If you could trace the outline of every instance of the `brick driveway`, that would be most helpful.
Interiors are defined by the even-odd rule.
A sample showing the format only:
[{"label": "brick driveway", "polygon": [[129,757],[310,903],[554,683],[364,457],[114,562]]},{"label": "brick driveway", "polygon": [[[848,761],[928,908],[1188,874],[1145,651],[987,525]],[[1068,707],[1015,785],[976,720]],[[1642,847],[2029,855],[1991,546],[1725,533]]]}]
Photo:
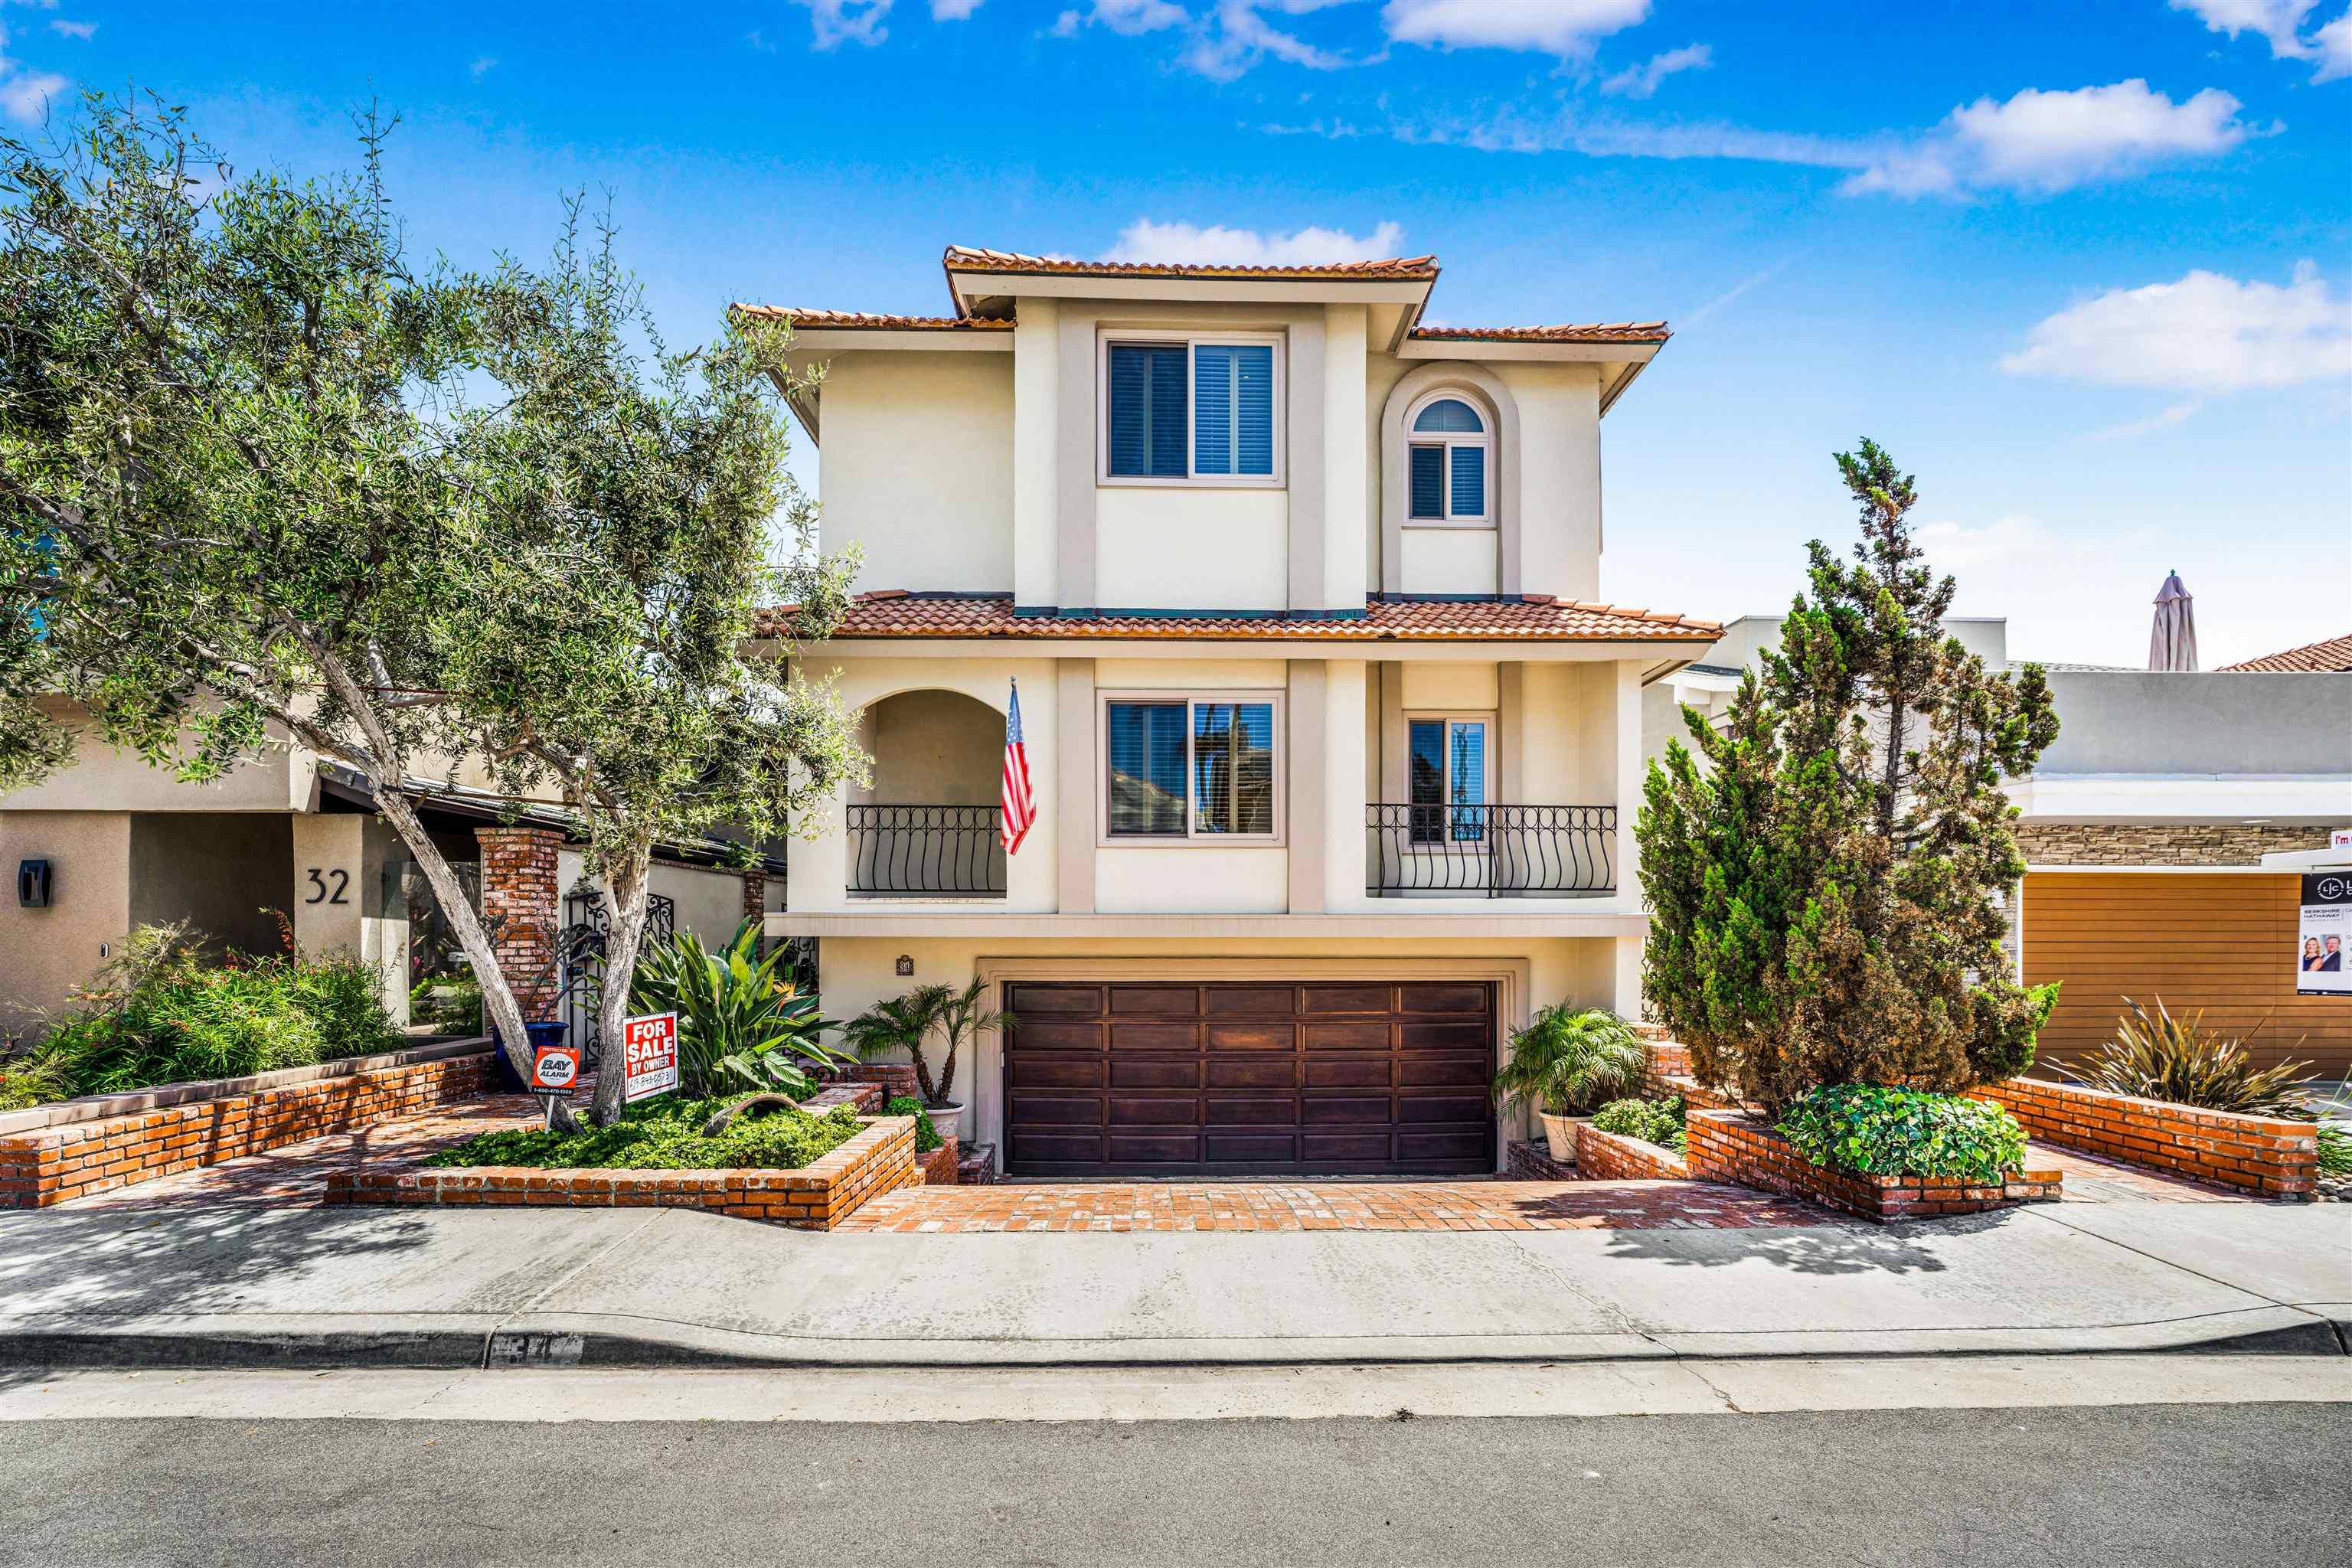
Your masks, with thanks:
[{"label": "brick driveway", "polygon": [[1673,1182],[1458,1182],[1055,1184],[903,1189],[871,1201],[836,1229],[898,1233],[1391,1230],[1395,1231],[1691,1228],[1721,1228],[1849,1223],[1808,1203],[1729,1186]]}]

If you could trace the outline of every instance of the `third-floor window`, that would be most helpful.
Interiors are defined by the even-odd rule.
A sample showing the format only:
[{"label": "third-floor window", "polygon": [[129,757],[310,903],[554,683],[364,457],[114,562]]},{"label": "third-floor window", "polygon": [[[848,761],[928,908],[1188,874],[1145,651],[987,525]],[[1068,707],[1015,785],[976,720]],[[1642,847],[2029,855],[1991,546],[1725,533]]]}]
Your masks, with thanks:
[{"label": "third-floor window", "polygon": [[1103,348],[1103,476],[1112,482],[1188,482],[1261,486],[1280,483],[1282,469],[1280,342],[1272,337],[1174,334],[1124,335],[1106,340]]}]

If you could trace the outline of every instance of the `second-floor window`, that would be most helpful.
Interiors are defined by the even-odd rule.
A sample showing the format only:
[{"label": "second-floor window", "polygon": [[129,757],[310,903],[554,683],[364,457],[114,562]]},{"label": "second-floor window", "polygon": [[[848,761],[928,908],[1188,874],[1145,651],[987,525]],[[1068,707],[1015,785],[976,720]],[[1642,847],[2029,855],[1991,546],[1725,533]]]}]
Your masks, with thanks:
[{"label": "second-floor window", "polygon": [[1486,525],[1492,520],[1490,461],[1491,434],[1483,413],[1460,396],[1440,395],[1420,405],[1410,425],[1409,520],[1417,522],[1450,522]]},{"label": "second-floor window", "polygon": [[1279,831],[1276,744],[1280,703],[1271,693],[1106,698],[1103,708],[1106,762],[1105,831],[1107,838],[1181,841],[1274,840]]},{"label": "second-floor window", "polygon": [[1486,837],[1490,781],[1489,715],[1410,717],[1408,726],[1408,767],[1410,839],[1411,844],[1483,843]]},{"label": "second-floor window", "polygon": [[1104,477],[1113,481],[1191,482],[1255,485],[1278,484],[1282,472],[1279,342],[1272,338],[1171,334],[1106,340],[1102,364]]}]

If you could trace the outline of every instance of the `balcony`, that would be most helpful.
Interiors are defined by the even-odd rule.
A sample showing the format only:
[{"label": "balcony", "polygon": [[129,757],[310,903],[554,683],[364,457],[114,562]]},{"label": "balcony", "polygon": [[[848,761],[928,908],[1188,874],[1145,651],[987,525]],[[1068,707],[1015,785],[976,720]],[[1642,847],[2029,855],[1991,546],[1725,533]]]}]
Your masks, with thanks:
[{"label": "balcony", "polygon": [[847,893],[858,898],[1003,898],[1006,890],[1006,865],[1001,833],[1001,806],[850,805],[845,808],[849,858]]},{"label": "balcony", "polygon": [[1371,804],[1366,806],[1366,893],[1372,897],[1479,897],[1497,899],[1591,897],[1612,893],[1616,886],[1613,859],[1618,814],[1614,806],[1566,805]]}]

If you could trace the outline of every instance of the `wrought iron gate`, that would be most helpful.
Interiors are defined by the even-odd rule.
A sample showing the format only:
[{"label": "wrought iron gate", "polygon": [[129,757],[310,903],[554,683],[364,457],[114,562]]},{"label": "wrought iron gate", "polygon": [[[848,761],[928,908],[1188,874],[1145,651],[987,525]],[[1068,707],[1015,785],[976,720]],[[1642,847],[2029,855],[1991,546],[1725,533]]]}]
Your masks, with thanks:
[{"label": "wrought iron gate", "polygon": [[[598,1025],[605,959],[612,913],[603,890],[583,878],[564,897],[564,919],[556,944],[557,974],[568,1040],[582,1047],[583,1070],[593,1069],[599,1061],[602,1045]],[[676,907],[674,899],[651,894],[641,948],[669,942],[676,933]]]}]

